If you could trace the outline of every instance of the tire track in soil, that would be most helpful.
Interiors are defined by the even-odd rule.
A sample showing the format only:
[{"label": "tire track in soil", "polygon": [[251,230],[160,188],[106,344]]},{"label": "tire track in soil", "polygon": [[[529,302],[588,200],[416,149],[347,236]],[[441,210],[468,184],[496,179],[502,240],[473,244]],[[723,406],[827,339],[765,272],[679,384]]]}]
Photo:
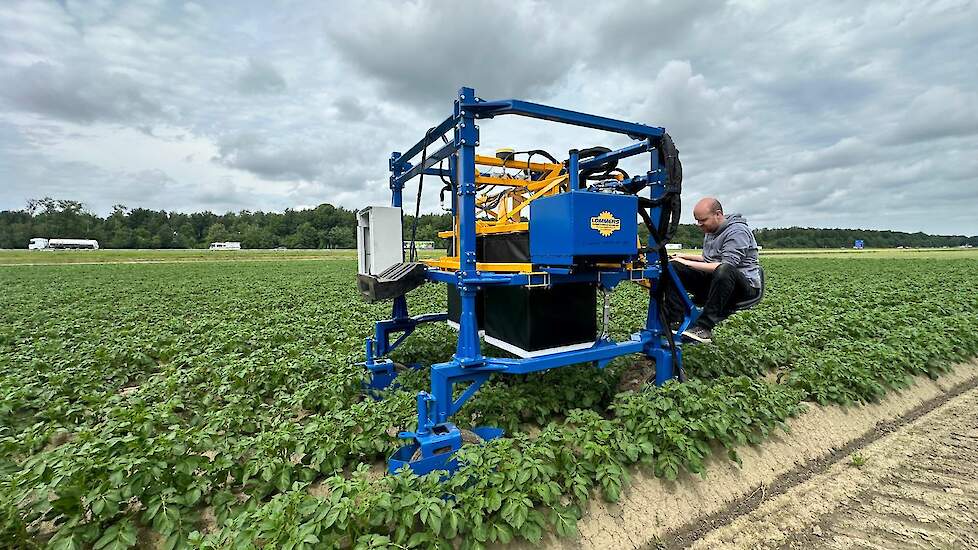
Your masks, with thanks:
[{"label": "tire track in soil", "polygon": [[[887,549],[904,548],[978,549],[978,390],[972,382],[958,391],[925,404],[900,419],[847,446],[819,465],[808,465],[807,472],[795,470],[768,491],[768,497],[726,512],[711,522],[724,524],[711,531],[692,528],[667,539],[667,546],[702,548],[775,548],[782,549],[825,548]],[[861,459],[858,468],[850,457],[858,455]]]}]

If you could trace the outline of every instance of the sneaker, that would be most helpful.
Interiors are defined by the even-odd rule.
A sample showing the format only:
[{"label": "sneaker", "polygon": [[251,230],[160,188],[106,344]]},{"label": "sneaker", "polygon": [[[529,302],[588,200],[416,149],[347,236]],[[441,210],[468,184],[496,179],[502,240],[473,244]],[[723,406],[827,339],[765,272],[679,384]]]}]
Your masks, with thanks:
[{"label": "sneaker", "polygon": [[712,334],[711,330],[704,327],[695,326],[688,329],[682,333],[683,338],[689,341],[706,344],[712,343]]}]

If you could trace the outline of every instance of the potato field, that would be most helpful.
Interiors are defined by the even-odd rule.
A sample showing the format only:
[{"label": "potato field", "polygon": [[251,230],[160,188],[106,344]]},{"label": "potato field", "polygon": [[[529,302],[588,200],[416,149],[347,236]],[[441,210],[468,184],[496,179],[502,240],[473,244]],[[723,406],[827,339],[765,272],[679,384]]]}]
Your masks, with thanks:
[{"label": "potato field", "polygon": [[[462,428],[490,424],[504,428],[507,436],[480,446],[468,445],[459,453],[462,464],[455,477],[386,475],[384,461],[400,444],[396,432],[415,429],[415,394],[429,384],[423,370],[401,375],[401,386],[378,401],[362,395],[364,339],[390,312],[390,303],[367,305],[355,290],[355,259],[347,255],[263,256],[236,261],[166,261],[72,265],[0,265],[0,548],[480,548],[497,543],[577,535],[577,524],[589,499],[619,500],[640,468],[668,480],[703,471],[705,458],[721,450],[734,462],[743,446],[760,444],[811,402],[858,406],[911,383],[913,375],[941,376],[955,362],[978,355],[978,254],[967,251],[807,255],[769,254],[761,256],[768,283],[764,302],[718,326],[713,346],[683,347],[690,382],[623,392],[622,381],[648,370],[639,357],[618,359],[603,371],[587,365],[489,381],[453,420]],[[402,363],[447,361],[455,347],[455,332],[442,325],[421,328],[392,357]],[[612,335],[621,340],[644,323],[648,291],[625,283],[613,294]],[[445,310],[445,288],[431,283],[409,294],[411,313]]]}]

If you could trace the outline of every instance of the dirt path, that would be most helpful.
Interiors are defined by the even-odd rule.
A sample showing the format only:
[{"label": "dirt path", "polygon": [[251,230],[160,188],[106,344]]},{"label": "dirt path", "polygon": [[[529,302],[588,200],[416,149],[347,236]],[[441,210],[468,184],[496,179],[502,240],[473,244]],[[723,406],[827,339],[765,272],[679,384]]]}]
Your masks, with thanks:
[{"label": "dirt path", "polygon": [[[935,381],[920,376],[909,389],[892,393],[880,403],[848,408],[811,405],[808,412],[788,422],[792,432],[774,437],[757,446],[747,446],[737,450],[744,464],[739,467],[720,452],[708,461],[706,477],[682,475],[675,483],[656,478],[647,472],[636,471],[619,504],[607,504],[596,498],[590,502],[584,518],[579,523],[579,539],[571,540],[548,536],[541,545],[546,548],[595,549],[613,549],[681,548],[718,535],[720,528],[757,509],[809,479],[827,473],[837,462],[844,473],[865,475],[885,462],[868,456],[862,469],[847,466],[853,453],[867,454],[864,447],[978,386],[978,360],[956,366],[955,371]],[[811,546],[822,539],[799,539],[798,547]],[[849,498],[843,505],[851,511],[862,503]],[[972,404],[971,418],[978,416],[978,404]],[[746,547],[765,547],[763,542],[745,543]],[[799,533],[811,533],[817,523],[813,519],[807,530]],[[730,546],[722,541],[702,548]],[[830,532],[827,524],[822,533]],[[929,464],[939,459],[926,459]]]},{"label": "dirt path", "polygon": [[930,412],[902,426],[831,465],[823,472],[808,478],[774,498],[767,500],[755,510],[708,534],[693,544],[692,548],[869,548],[978,548],[978,389],[972,389],[945,402]]}]

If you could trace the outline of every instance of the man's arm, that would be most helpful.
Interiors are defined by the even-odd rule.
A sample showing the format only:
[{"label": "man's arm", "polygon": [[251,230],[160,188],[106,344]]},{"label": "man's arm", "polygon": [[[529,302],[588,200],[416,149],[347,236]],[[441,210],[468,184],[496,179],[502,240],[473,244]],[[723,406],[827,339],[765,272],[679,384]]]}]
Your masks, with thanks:
[{"label": "man's arm", "polygon": [[674,255],[673,254],[673,258],[678,258],[698,262],[704,262],[704,257],[700,254],[688,254],[678,253]]},{"label": "man's arm", "polygon": [[711,273],[722,264],[719,262],[706,262],[702,260],[702,256],[699,256],[700,260],[691,260],[682,256],[694,256],[692,255],[677,255],[672,261],[689,267],[693,269],[705,272]]}]

